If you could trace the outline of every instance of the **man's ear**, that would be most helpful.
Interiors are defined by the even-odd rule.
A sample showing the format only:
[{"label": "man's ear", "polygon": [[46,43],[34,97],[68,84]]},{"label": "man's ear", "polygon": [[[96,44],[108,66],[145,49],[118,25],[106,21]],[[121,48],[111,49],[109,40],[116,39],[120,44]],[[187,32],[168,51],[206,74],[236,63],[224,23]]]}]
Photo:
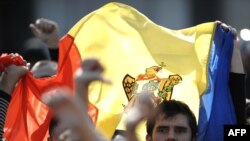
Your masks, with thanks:
[{"label": "man's ear", "polygon": [[152,141],[152,137],[148,134],[146,136],[146,141]]}]

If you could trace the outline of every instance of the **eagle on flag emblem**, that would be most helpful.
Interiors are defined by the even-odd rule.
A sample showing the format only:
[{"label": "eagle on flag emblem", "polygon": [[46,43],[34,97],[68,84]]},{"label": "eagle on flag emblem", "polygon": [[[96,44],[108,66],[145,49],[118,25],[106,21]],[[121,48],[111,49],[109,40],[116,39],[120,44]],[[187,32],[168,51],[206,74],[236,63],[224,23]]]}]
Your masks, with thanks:
[{"label": "eagle on flag emblem", "polygon": [[134,103],[136,99],[136,95],[142,92],[146,92],[149,93],[154,103],[154,104],[158,104],[163,100],[170,100],[173,92],[174,86],[178,84],[182,81],[182,77],[178,74],[170,75],[165,78],[160,78],[157,74],[162,70],[162,66],[153,66],[146,69],[144,74],[140,74],[135,78],[128,74],[124,77],[123,82],[123,87],[126,95],[129,102],[128,106],[126,106],[126,108],[130,107],[135,104]]}]

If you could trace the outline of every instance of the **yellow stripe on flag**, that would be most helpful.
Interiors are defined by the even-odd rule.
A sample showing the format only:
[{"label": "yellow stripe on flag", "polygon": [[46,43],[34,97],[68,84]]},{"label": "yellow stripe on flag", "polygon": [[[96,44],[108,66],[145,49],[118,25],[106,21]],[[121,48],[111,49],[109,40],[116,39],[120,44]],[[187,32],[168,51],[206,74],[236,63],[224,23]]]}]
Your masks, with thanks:
[{"label": "yellow stripe on flag", "polygon": [[207,23],[181,30],[173,30],[165,28],[154,23],[135,9],[126,5],[118,3],[109,3],[81,19],[68,33],[74,38],[74,42],[80,52],[82,60],[89,57],[94,57],[98,58],[105,68],[104,76],[112,80],[113,85],[104,85],[98,82],[90,86],[90,101],[99,108],[99,113],[97,122],[97,126],[107,137],[111,137],[119,122],[124,109],[123,104],[127,105],[128,101],[123,86],[123,80],[127,73],[136,79],[139,74],[144,74],[146,69],[152,66],[162,66],[163,68],[158,72],[157,77],[167,79],[169,75],[173,75],[177,74],[181,76],[182,82],[175,86],[172,93],[172,98],[186,102],[194,112],[197,118],[199,107],[199,96],[207,89],[207,65],[209,57],[209,51],[215,26],[215,23]]}]

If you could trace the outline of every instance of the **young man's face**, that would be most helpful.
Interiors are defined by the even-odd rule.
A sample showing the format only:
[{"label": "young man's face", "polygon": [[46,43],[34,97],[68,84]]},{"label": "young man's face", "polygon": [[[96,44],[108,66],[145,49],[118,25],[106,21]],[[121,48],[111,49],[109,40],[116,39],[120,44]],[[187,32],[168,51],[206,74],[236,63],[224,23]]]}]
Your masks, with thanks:
[{"label": "young man's face", "polygon": [[155,125],[153,129],[152,136],[147,135],[147,141],[192,141],[192,134],[190,126],[188,124],[188,120],[186,116],[182,114],[178,114],[172,117],[165,118],[162,116],[158,117],[156,120]]}]

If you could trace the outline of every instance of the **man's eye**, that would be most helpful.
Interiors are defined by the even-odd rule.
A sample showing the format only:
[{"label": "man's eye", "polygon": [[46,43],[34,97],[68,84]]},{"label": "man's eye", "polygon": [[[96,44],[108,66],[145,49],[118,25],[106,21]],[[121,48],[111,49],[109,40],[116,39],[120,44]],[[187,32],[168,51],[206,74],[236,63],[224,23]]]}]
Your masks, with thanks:
[{"label": "man's eye", "polygon": [[185,128],[177,128],[176,127],[175,132],[179,134],[187,132],[187,129]]},{"label": "man's eye", "polygon": [[159,133],[167,133],[168,131],[168,129],[166,128],[158,128],[157,131]]}]

